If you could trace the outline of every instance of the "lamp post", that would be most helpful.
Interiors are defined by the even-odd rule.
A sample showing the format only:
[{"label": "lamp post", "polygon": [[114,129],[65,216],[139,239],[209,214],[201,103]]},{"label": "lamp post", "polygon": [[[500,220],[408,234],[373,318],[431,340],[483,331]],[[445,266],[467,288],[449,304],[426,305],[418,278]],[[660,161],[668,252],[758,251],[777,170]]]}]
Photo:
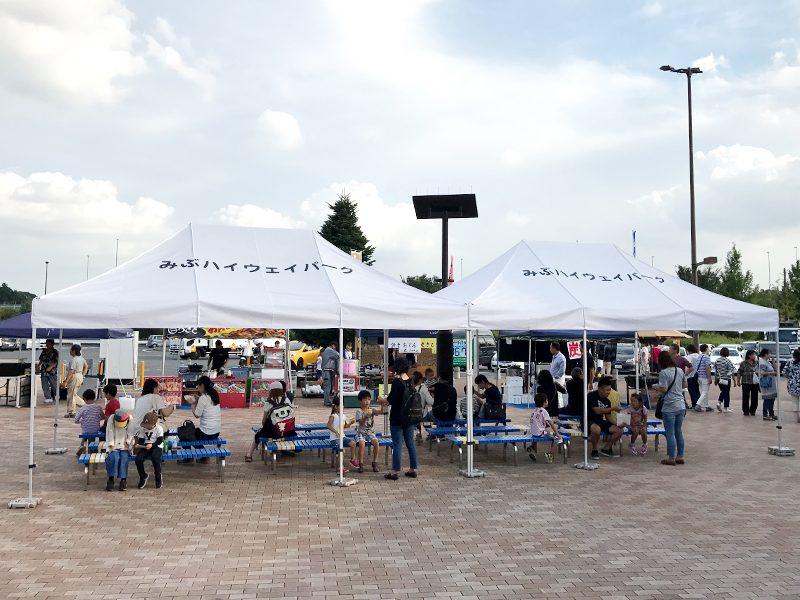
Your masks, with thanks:
[{"label": "lamp post", "polygon": [[115,267],[118,266],[118,254],[119,244],[119,240],[117,237],[116,242],[115,261]]},{"label": "lamp post", "polygon": [[[698,286],[698,281],[697,266],[704,263],[697,263],[696,242],[695,207],[694,179],[693,162],[693,139],[692,116],[691,81],[692,75],[703,73],[699,68],[691,67],[683,69],[676,69],[669,65],[665,65],[659,68],[663,71],[684,74],[687,76],[688,99],[688,122],[689,144],[689,164],[690,186],[690,225],[691,247],[692,279],[693,285]],[[696,347],[699,345],[699,332],[693,332],[693,341]]]},{"label": "lamp post", "polygon": [[87,255],[86,275],[86,279],[88,282],[89,276],[89,255]]},{"label": "lamp post", "polygon": [[768,290],[771,290],[771,268],[770,253],[771,252],[767,251],[768,265]]},{"label": "lamp post", "polygon": [[45,273],[44,294],[45,296],[47,293],[48,273],[48,271],[49,261],[45,261],[46,268]]}]

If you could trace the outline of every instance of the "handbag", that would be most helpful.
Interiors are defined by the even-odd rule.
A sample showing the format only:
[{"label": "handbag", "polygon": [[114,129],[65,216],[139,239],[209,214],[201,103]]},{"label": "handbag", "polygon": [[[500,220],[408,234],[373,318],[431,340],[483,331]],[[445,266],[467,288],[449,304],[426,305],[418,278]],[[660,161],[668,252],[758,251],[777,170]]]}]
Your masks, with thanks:
[{"label": "handbag", "polygon": [[496,405],[484,404],[484,414],[483,418],[486,420],[505,420],[506,416],[506,404],[504,403],[500,405]]},{"label": "handbag", "polygon": [[658,419],[663,419],[663,405],[665,396],[667,395],[672,388],[677,378],[677,369],[675,375],[670,385],[665,393],[661,395],[659,399],[656,407],[655,416]]},{"label": "handbag", "polygon": [[728,377],[720,377],[718,380],[718,385],[729,385],[730,383],[730,378]]},{"label": "handbag", "polygon": [[183,425],[177,428],[177,434],[180,441],[187,442],[193,442],[197,441],[196,432],[196,428],[194,422],[190,420],[185,420]]}]

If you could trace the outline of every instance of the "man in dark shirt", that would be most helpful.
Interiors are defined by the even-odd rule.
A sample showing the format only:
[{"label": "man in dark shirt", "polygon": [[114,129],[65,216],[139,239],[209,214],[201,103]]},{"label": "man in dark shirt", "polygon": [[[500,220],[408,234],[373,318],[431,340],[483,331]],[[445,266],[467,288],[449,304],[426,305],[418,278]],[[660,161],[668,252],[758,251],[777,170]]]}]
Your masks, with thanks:
[{"label": "man in dark shirt", "polygon": [[439,376],[436,381],[429,389],[433,397],[434,402],[430,414],[435,421],[451,421],[455,420],[457,408],[457,393],[454,387],[446,380]]},{"label": "man in dark shirt", "polygon": [[493,384],[489,382],[485,375],[478,375],[475,379],[475,383],[482,392],[474,394],[479,406],[479,417],[484,418],[486,404],[499,406],[502,405],[502,395],[499,389]]},{"label": "man in dark shirt", "polygon": [[[623,433],[623,428],[609,422],[606,417],[612,412],[611,403],[608,399],[613,384],[609,378],[603,376],[598,383],[597,389],[588,394],[587,401],[588,407],[589,437],[592,447],[591,458],[598,461],[601,454],[610,457],[616,457],[612,450],[613,445],[620,439]],[[608,434],[608,439],[603,449],[598,452],[597,447],[601,434]]]},{"label": "man in dark shirt", "polygon": [[227,365],[229,358],[229,354],[228,350],[224,349],[220,340],[217,340],[214,349],[209,354],[208,365],[219,374],[221,370]]}]

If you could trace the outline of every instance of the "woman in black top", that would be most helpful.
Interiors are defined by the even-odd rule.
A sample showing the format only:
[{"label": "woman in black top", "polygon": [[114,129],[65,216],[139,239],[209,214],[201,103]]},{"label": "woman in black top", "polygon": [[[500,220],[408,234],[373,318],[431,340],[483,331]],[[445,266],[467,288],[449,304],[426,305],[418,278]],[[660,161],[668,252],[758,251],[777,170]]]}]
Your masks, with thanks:
[{"label": "woman in black top", "polygon": [[558,393],[566,393],[566,389],[554,381],[553,377],[549,370],[541,370],[537,377],[537,384],[536,393],[542,393],[546,395],[548,399],[548,414],[558,414],[559,409],[558,402]]},{"label": "woman in black top", "polygon": [[583,414],[584,400],[584,383],[583,370],[578,367],[574,367],[571,373],[572,379],[566,385],[566,389],[568,396],[568,404],[566,408],[562,409],[561,413],[582,418]]},{"label": "woman in black top", "polygon": [[417,477],[417,455],[414,438],[415,425],[403,425],[401,421],[401,415],[405,391],[407,387],[411,386],[408,375],[409,363],[405,357],[400,356],[394,359],[394,371],[397,376],[394,380],[387,399],[378,399],[383,406],[391,406],[389,421],[393,445],[392,472],[385,475],[385,479],[398,480],[401,467],[401,455],[403,440],[409,452],[410,470],[404,474],[409,477]]}]

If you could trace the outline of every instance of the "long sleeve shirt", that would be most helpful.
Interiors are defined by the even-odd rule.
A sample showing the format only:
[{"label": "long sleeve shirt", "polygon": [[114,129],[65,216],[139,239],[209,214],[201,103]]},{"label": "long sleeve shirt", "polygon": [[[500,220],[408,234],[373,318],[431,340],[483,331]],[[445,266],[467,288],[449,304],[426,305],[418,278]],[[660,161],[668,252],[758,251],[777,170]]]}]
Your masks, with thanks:
[{"label": "long sleeve shirt", "polygon": [[559,352],[555,355],[554,355],[551,362],[550,371],[554,379],[558,380],[565,376],[566,364],[566,359],[562,353]]}]

